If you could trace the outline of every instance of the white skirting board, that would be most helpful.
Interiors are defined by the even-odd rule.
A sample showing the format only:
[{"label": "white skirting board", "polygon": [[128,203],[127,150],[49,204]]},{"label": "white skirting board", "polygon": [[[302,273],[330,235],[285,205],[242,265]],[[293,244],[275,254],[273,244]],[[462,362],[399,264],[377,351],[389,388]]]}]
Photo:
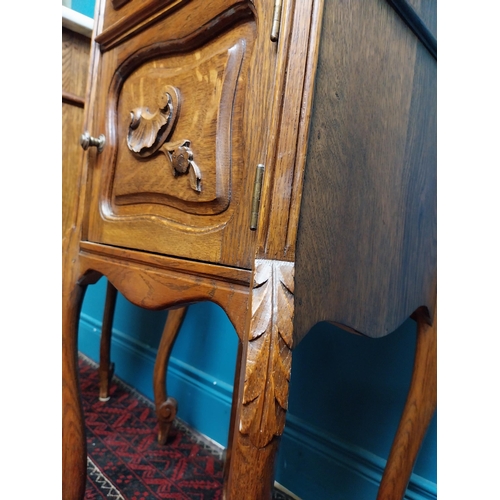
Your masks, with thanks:
[{"label": "white skirting board", "polygon": [[62,26],[66,28],[90,38],[92,34],[94,23],[93,19],[69,8],[63,5],[62,8]]}]

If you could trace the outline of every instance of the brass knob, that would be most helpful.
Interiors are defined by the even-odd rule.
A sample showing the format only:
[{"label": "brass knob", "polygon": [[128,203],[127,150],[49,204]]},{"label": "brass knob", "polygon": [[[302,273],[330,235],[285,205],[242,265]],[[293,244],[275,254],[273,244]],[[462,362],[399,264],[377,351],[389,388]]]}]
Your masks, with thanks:
[{"label": "brass knob", "polygon": [[97,147],[98,153],[101,153],[104,147],[105,143],[105,136],[102,134],[97,138],[92,137],[87,131],[81,135],[80,142],[83,149],[86,150],[90,147]]}]

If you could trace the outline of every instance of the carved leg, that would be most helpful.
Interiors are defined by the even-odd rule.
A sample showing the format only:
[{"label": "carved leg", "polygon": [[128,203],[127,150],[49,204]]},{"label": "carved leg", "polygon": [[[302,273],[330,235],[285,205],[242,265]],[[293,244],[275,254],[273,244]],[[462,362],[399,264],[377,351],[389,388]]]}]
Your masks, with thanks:
[{"label": "carved leg", "polygon": [[377,500],[401,500],[404,496],[411,473],[420,447],[429,423],[435,412],[437,401],[437,316],[435,316],[433,325],[429,326],[422,311],[417,311],[414,316],[417,322],[417,342],[414,366],[412,379],[407,399],[403,413],[391,450],[378,493]]},{"label": "carved leg", "polygon": [[156,410],[159,425],[158,442],[161,444],[165,444],[167,440],[170,426],[176,415],[177,411],[177,401],[171,397],[167,397],[166,382],[166,375],[168,362],[171,352],[173,346],[187,311],[187,307],[182,307],[177,309],[173,309],[168,312],[167,320],[162,335],[155,363],[153,381]]},{"label": "carved leg", "polygon": [[257,260],[254,275],[254,285],[251,298],[251,314],[247,334],[242,336],[242,360],[238,385],[235,389],[238,398],[236,409],[233,413],[232,434],[226,462],[224,496],[225,500],[263,500],[271,498],[274,475],[274,462],[279,443],[279,439],[284,429],[288,399],[288,389],[291,367],[291,351],[292,347],[294,267],[293,263],[277,261]]},{"label": "carved leg", "polygon": [[224,466],[223,484],[225,485],[228,483],[231,458],[233,447],[233,438],[235,434],[235,425],[239,422],[238,411],[240,399],[240,386],[241,376],[245,373],[241,371],[242,364],[244,363],[243,352],[243,345],[241,341],[238,344],[236,361],[234,382],[232,400],[229,431],[228,436],[228,445],[223,454]]},{"label": "carved leg", "polygon": [[107,287],[100,344],[100,363],[99,367],[100,389],[99,399],[102,401],[109,401],[109,389],[114,370],[114,363],[110,363],[110,354],[112,327],[117,295],[117,290],[108,280]]},{"label": "carved leg", "polygon": [[62,382],[62,442],[63,446],[62,463],[62,500],[83,500],[86,478],[86,445],[85,430],[82,407],[79,390],[78,375],[77,342],[77,334],[79,317],[84,291],[83,287],[76,285],[72,287],[67,285],[68,280],[63,284],[62,358],[63,377]]}]

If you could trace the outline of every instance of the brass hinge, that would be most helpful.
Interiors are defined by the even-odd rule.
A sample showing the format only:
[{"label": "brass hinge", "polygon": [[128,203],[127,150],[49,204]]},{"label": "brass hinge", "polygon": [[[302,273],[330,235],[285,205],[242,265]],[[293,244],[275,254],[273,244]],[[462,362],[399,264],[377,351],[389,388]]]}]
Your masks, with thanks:
[{"label": "brass hinge", "polygon": [[264,164],[258,164],[256,170],[252,199],[252,206],[250,228],[252,230],[256,230],[258,221],[259,210],[260,206],[260,201],[263,178],[264,170]]},{"label": "brass hinge", "polygon": [[272,29],[271,34],[271,41],[276,42],[278,41],[279,34],[281,21],[282,5],[282,0],[275,0]]}]

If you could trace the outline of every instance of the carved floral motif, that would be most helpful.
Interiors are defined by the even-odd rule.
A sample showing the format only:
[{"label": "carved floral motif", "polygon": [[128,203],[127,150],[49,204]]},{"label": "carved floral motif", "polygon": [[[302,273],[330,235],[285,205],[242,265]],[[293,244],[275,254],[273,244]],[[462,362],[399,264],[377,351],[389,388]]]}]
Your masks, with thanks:
[{"label": "carved floral motif", "polygon": [[263,260],[256,260],[254,287],[252,293],[252,312],[243,397],[243,406],[240,427],[242,434],[248,434],[253,444],[259,448],[265,447],[274,437],[282,434],[284,428],[288,401],[288,393],[291,365],[293,340],[294,284],[294,264],[290,262]]},{"label": "carved floral motif", "polygon": [[142,158],[148,158],[160,151],[164,153],[171,166],[174,177],[189,173],[190,183],[191,188],[197,192],[201,192],[201,172],[193,159],[193,153],[190,147],[192,141],[185,139],[174,142],[166,142],[172,133],[178,117],[180,106],[180,93],[177,88],[170,86],[165,86],[158,99],[156,110],[152,113],[148,107],[139,107],[132,110],[130,114],[130,122],[127,143],[129,150]]}]

